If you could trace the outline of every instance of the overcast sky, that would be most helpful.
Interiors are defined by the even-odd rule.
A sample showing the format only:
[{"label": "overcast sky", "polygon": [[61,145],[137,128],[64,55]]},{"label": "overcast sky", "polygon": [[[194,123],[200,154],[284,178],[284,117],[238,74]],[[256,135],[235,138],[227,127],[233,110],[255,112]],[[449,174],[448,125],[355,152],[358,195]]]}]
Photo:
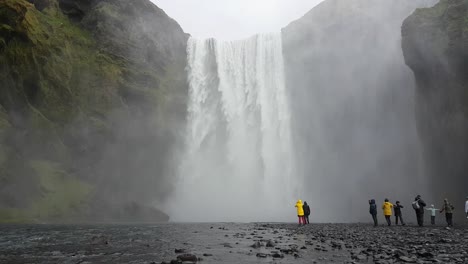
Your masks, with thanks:
[{"label": "overcast sky", "polygon": [[200,38],[214,37],[218,39],[229,40],[242,39],[258,33],[277,32],[291,22],[301,17],[322,0],[151,0],[179,23],[185,32]]}]

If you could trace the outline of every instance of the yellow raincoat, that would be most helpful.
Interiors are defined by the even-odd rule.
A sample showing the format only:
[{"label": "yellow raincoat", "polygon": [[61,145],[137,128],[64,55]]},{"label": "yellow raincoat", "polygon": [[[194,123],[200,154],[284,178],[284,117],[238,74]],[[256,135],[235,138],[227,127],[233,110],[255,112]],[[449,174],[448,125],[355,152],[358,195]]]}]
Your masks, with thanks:
[{"label": "yellow raincoat", "polygon": [[382,206],[383,212],[385,216],[391,216],[392,214],[392,212],[393,204],[389,202],[384,202],[384,204]]},{"label": "yellow raincoat", "polygon": [[304,216],[304,212],[303,207],[302,200],[298,200],[295,206],[297,209],[297,215],[300,216]]}]

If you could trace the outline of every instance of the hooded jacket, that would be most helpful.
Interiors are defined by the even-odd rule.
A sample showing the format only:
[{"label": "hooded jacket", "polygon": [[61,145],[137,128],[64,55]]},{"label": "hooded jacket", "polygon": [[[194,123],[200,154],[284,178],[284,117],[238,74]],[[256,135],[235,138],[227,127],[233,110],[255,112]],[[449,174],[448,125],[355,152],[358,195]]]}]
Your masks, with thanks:
[{"label": "hooded jacket", "polygon": [[308,202],[304,202],[303,207],[304,215],[309,216],[310,214],[310,208],[307,203]]},{"label": "hooded jacket", "polygon": [[444,210],[446,214],[452,214],[454,209],[453,205],[451,204],[450,203],[446,198],[444,201],[444,203],[442,207],[441,212],[444,212]]},{"label": "hooded jacket", "polygon": [[440,210],[435,208],[434,209],[434,205],[432,205],[428,208],[425,209],[431,212],[431,216],[435,216],[434,217],[436,216],[436,211]]},{"label": "hooded jacket", "polygon": [[395,204],[393,208],[394,210],[394,215],[396,216],[400,216],[402,215],[401,210],[403,208],[405,208],[400,204],[396,204],[396,206]]},{"label": "hooded jacket", "polygon": [[384,202],[384,204],[382,206],[383,212],[385,216],[391,216],[392,214],[392,212],[393,204],[389,202]]},{"label": "hooded jacket", "polygon": [[304,216],[304,214],[303,205],[301,200],[298,200],[295,206],[297,209],[297,215],[300,216]]},{"label": "hooded jacket", "polygon": [[377,207],[375,203],[375,200],[373,199],[372,198],[369,202],[370,207],[369,208],[369,213],[372,215],[376,215],[377,213]]},{"label": "hooded jacket", "polygon": [[420,195],[418,195],[417,197],[416,195],[415,201],[419,204],[420,208],[419,209],[415,209],[415,211],[419,214],[424,214],[424,207],[426,207],[426,203],[422,200]]}]

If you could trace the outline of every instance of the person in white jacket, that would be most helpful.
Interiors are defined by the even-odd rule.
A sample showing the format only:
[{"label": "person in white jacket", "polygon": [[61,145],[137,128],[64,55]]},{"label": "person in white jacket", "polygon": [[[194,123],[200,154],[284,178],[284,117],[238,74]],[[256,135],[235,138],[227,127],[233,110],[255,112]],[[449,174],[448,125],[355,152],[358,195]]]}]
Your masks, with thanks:
[{"label": "person in white jacket", "polygon": [[468,219],[468,195],[466,198],[465,206],[465,210],[467,219]]}]

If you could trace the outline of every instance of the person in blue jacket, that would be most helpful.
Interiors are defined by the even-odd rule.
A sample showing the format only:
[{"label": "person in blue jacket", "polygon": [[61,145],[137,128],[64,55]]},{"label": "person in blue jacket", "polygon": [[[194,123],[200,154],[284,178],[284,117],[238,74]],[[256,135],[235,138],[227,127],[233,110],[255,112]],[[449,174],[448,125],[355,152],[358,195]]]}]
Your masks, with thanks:
[{"label": "person in blue jacket", "polygon": [[377,213],[377,206],[375,202],[375,199],[371,199],[370,201],[369,199],[369,212],[372,216],[374,222],[374,226],[378,226]]}]

